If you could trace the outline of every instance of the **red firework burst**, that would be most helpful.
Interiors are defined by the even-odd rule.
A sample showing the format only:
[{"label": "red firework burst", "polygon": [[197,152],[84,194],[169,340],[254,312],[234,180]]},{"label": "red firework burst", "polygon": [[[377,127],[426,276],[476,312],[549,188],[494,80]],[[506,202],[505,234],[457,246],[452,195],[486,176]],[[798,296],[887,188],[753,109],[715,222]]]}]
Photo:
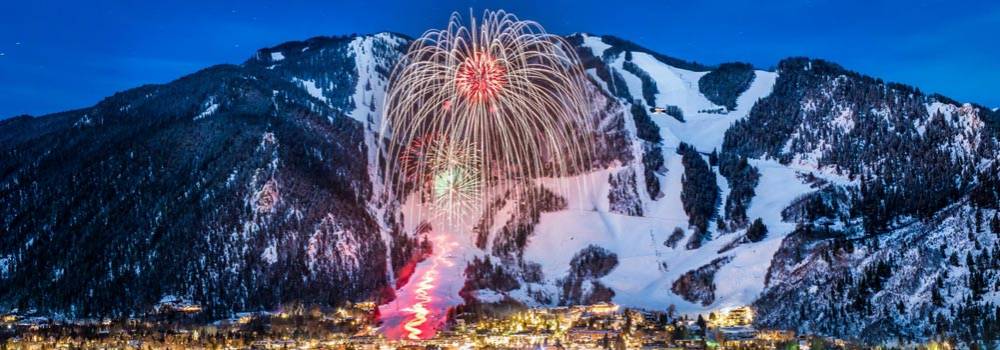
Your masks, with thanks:
[{"label": "red firework burst", "polygon": [[438,137],[432,133],[413,139],[400,156],[401,167],[405,176],[408,181],[418,182],[424,180],[425,177],[429,177],[429,170],[425,170],[425,166],[429,168],[428,164],[431,153],[437,142],[439,142]]},{"label": "red firework burst", "polygon": [[456,73],[456,84],[458,91],[469,99],[475,101],[487,101],[493,99],[507,83],[506,70],[502,64],[488,53],[476,51],[462,62]]}]

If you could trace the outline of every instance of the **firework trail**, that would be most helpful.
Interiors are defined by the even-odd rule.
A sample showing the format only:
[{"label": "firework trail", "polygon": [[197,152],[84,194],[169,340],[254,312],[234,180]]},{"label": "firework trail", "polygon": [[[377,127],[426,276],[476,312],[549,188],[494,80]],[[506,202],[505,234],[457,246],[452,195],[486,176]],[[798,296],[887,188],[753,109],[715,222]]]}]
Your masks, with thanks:
[{"label": "firework trail", "polygon": [[392,74],[380,131],[386,142],[382,146],[383,168],[390,183],[386,190],[399,199],[414,191],[420,193],[421,201],[430,202],[431,216],[446,216],[451,221],[474,216],[502,187],[515,187],[532,179],[568,176],[588,167],[593,149],[591,142],[593,129],[585,74],[572,46],[559,36],[547,34],[538,23],[523,20],[503,11],[485,11],[480,22],[473,18],[467,27],[457,13],[452,15],[446,29],[428,31],[413,43]]}]

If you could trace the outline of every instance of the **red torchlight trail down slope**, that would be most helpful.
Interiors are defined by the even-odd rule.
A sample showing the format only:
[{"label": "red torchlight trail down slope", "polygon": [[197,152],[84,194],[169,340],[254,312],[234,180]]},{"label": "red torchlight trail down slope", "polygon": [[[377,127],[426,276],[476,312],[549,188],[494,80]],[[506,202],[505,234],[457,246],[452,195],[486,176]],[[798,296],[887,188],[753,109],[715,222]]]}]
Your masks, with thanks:
[{"label": "red torchlight trail down slope", "polygon": [[413,313],[413,318],[404,324],[403,328],[408,332],[407,339],[418,340],[422,338],[419,336],[425,332],[419,328],[427,322],[427,318],[429,311],[426,306],[434,300],[430,293],[434,287],[435,278],[438,274],[437,267],[440,259],[434,259],[430,270],[425,272],[417,286],[415,294],[418,302],[407,308],[402,310]]},{"label": "red torchlight trail down slope", "polygon": [[431,257],[418,265],[412,281],[397,291],[397,299],[385,305],[380,306],[380,312],[383,324],[380,330],[387,338],[417,340],[433,338],[438,328],[445,322],[447,310],[458,303],[460,299],[457,294],[457,289],[448,283],[455,281],[446,281],[437,277],[459,271],[448,271],[456,266],[454,262],[450,260],[452,252],[457,244],[444,235],[438,235],[432,239],[434,249]]}]

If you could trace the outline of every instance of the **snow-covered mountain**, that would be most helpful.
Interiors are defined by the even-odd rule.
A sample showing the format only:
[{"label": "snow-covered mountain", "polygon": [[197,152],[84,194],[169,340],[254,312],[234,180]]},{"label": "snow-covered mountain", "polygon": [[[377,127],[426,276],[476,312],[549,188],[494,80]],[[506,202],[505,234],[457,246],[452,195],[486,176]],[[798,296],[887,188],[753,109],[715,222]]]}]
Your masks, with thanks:
[{"label": "snow-covered mountain", "polygon": [[273,309],[288,301],[330,304],[391,294],[390,273],[417,256],[417,244],[391,229],[371,202],[376,189],[367,164],[369,130],[385,78],[408,39],[388,34],[361,37],[317,38],[262,50],[244,64],[211,67],[167,84],[145,86],[116,94],[89,108],[41,117],[17,117],[0,122],[0,232],[0,304],[7,308],[36,309],[72,317],[137,314],[167,295],[180,296],[204,305],[208,317],[224,317],[235,311]]},{"label": "snow-covered mountain", "polygon": [[[998,325],[992,302],[999,291],[1000,231],[997,136],[1000,119],[995,111],[854,73],[826,61],[794,58],[781,61],[773,72],[738,63],[708,66],[663,55],[615,37],[579,34],[567,37],[583,60],[597,95],[593,112],[601,127],[599,162],[575,180],[590,185],[582,192],[539,179],[529,194],[536,206],[500,199],[448,252],[457,276],[440,289],[451,303],[511,300],[530,305],[558,305],[610,301],[629,306],[697,313],[741,305],[756,305],[760,324],[874,341],[972,335]],[[436,250],[419,229],[400,220],[398,205],[379,197],[382,181],[375,165],[378,122],[389,73],[410,39],[383,32],[366,36],[309,39],[260,50],[244,64],[212,67],[167,84],[145,86],[113,95],[91,108],[39,117],[19,117],[0,121],[0,286],[0,307],[35,308],[69,316],[133,314],[145,310],[166,295],[178,295],[205,305],[212,318],[243,310],[274,309],[291,302],[335,304],[350,300],[408,298],[409,276],[429,265]]]},{"label": "snow-covered mountain", "polygon": [[[764,287],[764,280],[770,258],[778,248],[784,235],[794,229],[794,224],[782,223],[780,211],[797,197],[812,190],[797,180],[795,171],[770,160],[753,160],[752,164],[763,170],[758,189],[760,194],[748,209],[751,217],[764,219],[772,233],[762,241],[744,244],[735,243],[743,237],[742,229],[722,233],[711,224],[704,233],[692,221],[682,200],[685,177],[704,175],[685,170],[684,156],[677,150],[683,142],[705,154],[721,149],[726,130],[735,122],[745,118],[756,101],[770,93],[776,78],[776,73],[748,69],[752,81],[738,95],[733,109],[711,102],[699,89],[699,82],[711,69],[691,64],[679,68],[663,62],[655,54],[608,44],[599,37],[581,35],[570,38],[580,45],[580,53],[587,63],[587,73],[618,103],[624,130],[631,136],[627,146],[633,160],[584,175],[590,193],[555,193],[568,199],[569,208],[541,214],[517,263],[505,266],[539,266],[542,277],[539,281],[523,281],[517,289],[501,291],[520,300],[540,304],[579,303],[609,299],[621,304],[663,309],[672,304],[681,312],[695,312],[752,303]],[[577,281],[572,262],[577,256],[592,251],[595,246],[618,263],[605,274]],[[719,259],[726,260],[711,271],[715,277],[729,282],[718,286],[681,285],[676,282],[694,271]],[[730,190],[727,180],[713,166],[711,172],[718,192],[716,206],[722,206]],[[680,117],[648,112],[653,107],[675,110]],[[695,160],[707,164],[708,157],[696,153]],[[513,268],[512,275],[524,275],[524,269]]]}]

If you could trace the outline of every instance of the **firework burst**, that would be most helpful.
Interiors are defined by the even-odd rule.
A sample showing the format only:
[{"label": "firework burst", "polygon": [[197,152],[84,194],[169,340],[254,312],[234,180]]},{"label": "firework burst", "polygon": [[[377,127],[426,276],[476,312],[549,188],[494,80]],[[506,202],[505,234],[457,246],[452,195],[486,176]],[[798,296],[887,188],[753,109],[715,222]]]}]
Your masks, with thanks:
[{"label": "firework burst", "polygon": [[474,212],[481,201],[481,177],[478,172],[480,168],[480,160],[472,147],[444,142],[439,142],[433,147],[427,160],[427,166],[430,176],[430,192],[432,199],[433,214],[440,217],[444,217],[448,222],[454,223],[459,222],[468,214]]},{"label": "firework burst", "polygon": [[407,147],[403,149],[399,158],[401,175],[403,175],[407,181],[414,183],[420,182],[426,180],[431,173],[431,167],[434,162],[433,157],[442,144],[441,139],[432,134],[421,136],[410,141]]},{"label": "firework burst", "polygon": [[561,177],[575,173],[588,166],[592,149],[591,143],[593,126],[589,115],[589,99],[585,88],[586,78],[573,48],[559,36],[547,34],[537,23],[523,20],[503,11],[485,11],[481,20],[471,19],[470,25],[464,25],[457,13],[452,15],[446,29],[429,31],[415,41],[393,72],[387,95],[380,133],[386,140],[383,149],[386,174],[401,174],[394,186],[388,186],[395,194],[406,193],[405,189],[429,186],[434,209],[448,211],[448,216],[462,216],[455,210],[482,205],[497,185],[513,185],[544,177]]}]

